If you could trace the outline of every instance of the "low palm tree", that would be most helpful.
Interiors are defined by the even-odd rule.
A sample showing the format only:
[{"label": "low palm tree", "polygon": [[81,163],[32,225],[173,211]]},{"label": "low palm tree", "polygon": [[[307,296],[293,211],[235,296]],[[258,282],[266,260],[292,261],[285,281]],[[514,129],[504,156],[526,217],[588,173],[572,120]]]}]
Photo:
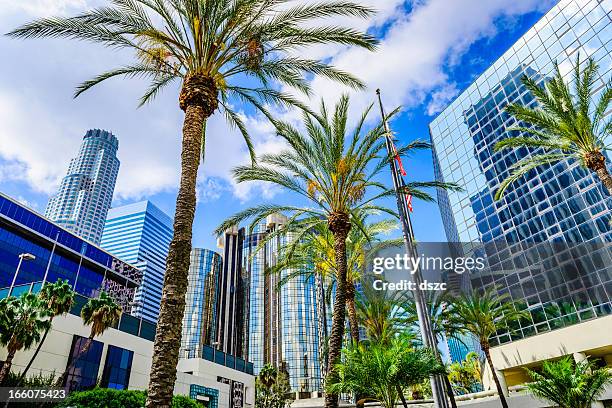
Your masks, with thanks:
[{"label": "low palm tree", "polygon": [[322,24],[321,20],[343,17],[367,18],[374,13],[370,8],[345,0],[325,0],[314,3],[289,0],[110,0],[110,5],[93,9],[73,17],[42,18],[11,31],[8,35],[19,38],[67,38],[97,43],[113,49],[125,49],[135,57],[133,63],[105,72],[77,86],[75,97],[102,82],[115,77],[150,79],[150,85],[140,100],[140,105],[150,102],[165,88],[175,81],[181,82],[178,105],[185,112],[182,133],[181,173],[174,220],[174,233],[167,258],[162,300],[157,328],[147,401],[147,407],[168,406],[171,401],[176,375],[191,249],[193,219],[195,215],[197,174],[205,149],[206,120],[218,111],[242,134],[252,158],[256,155],[246,127],[239,112],[233,109],[238,101],[253,106],[274,122],[273,117],[265,106],[269,103],[294,106],[302,104],[294,96],[277,90],[279,84],[309,94],[310,88],[307,76],[321,76],[354,88],[363,88],[362,82],[346,72],[337,69],[320,60],[301,57],[297,51],[313,45],[330,44],[355,46],[373,50],[376,44],[375,37],[339,24]]},{"label": "low palm tree", "polygon": [[49,317],[49,325],[46,329],[34,353],[29,362],[20,375],[17,386],[21,384],[25,378],[27,373],[40,351],[52,326],[53,318],[64,315],[68,313],[74,303],[74,292],[68,281],[60,279],[54,283],[46,283],[41,289],[38,295],[41,305],[45,310]]},{"label": "low palm tree", "polygon": [[612,371],[609,367],[598,368],[586,359],[575,364],[569,356],[555,362],[544,362],[541,371],[526,370],[532,382],[526,384],[528,389],[538,398],[552,402],[561,408],[590,408],[597,398],[603,394],[606,386],[612,384]]},{"label": "low palm tree", "polygon": [[580,70],[580,59],[578,55],[575,63],[573,79],[573,91],[570,84],[565,82],[557,63],[554,77],[543,86],[539,86],[535,79],[524,76],[522,82],[539,103],[537,107],[531,108],[515,103],[507,106],[506,111],[527,125],[515,127],[508,130],[524,132],[527,136],[509,137],[497,143],[495,147],[496,152],[503,149],[527,147],[540,150],[516,163],[510,168],[511,174],[501,184],[494,197],[499,200],[509,186],[535,168],[567,160],[576,160],[583,166],[596,174],[612,196],[612,178],[608,171],[605,151],[609,150],[608,139],[612,134],[612,119],[606,119],[606,113],[612,98],[612,80],[603,90],[598,101],[594,101],[592,97],[597,79],[598,66],[592,58],[587,61],[584,70]]},{"label": "low palm tree", "polygon": [[25,293],[18,297],[11,296],[0,300],[0,345],[7,347],[7,356],[0,372],[0,384],[2,384],[10,372],[13,360],[17,352],[21,350],[27,350],[40,340],[42,333],[46,331],[50,325],[49,317],[45,309],[36,295],[32,293]]},{"label": "low palm tree", "polygon": [[102,335],[105,331],[118,323],[122,313],[122,309],[111,296],[102,291],[97,298],[90,298],[81,310],[81,317],[85,325],[91,326],[89,336],[76,355],[71,361],[69,365],[58,381],[62,386],[70,372],[74,368],[76,363],[81,357],[87,353],[95,337]]},{"label": "low palm tree", "polygon": [[463,361],[454,362],[448,366],[448,377],[454,388],[460,392],[465,394],[473,392],[481,381],[482,377],[480,362],[480,358],[477,353],[473,352],[468,353]]},{"label": "low palm tree", "polygon": [[[322,102],[319,113],[303,111],[303,132],[288,123],[276,121],[277,133],[286,143],[286,147],[275,153],[262,156],[257,165],[237,167],[234,171],[236,182],[261,181],[278,185],[304,198],[307,204],[301,207],[288,205],[265,204],[244,210],[229,218],[215,230],[218,234],[252,217],[252,226],[274,213],[290,213],[289,222],[275,233],[279,235],[291,230],[293,242],[298,242],[314,228],[325,224],[333,237],[335,267],[337,271],[335,296],[329,345],[327,378],[335,376],[334,366],[340,357],[345,325],[348,264],[347,259],[347,238],[352,227],[363,228],[360,224],[356,211],[370,211],[376,209],[390,213],[388,209],[374,203],[382,197],[389,196],[395,193],[374,178],[387,166],[390,159],[385,153],[384,130],[380,124],[365,133],[364,126],[371,106],[363,113],[352,132],[348,126],[349,98],[343,95],[330,115]],[[421,187],[447,187],[446,183],[429,182],[425,183],[409,183],[406,188],[414,197],[432,200],[430,195],[420,190]],[[326,394],[326,408],[337,407],[338,399],[337,394]],[[399,154],[404,154],[409,149],[424,146],[419,142],[401,149]],[[266,239],[272,239],[275,235],[270,233]]]},{"label": "low palm tree", "polygon": [[452,314],[453,324],[461,326],[464,331],[469,332],[476,336],[484,353],[492,375],[503,408],[509,408],[492,360],[490,350],[490,339],[496,332],[509,329],[512,324],[530,316],[527,311],[517,309],[515,305],[510,299],[508,294],[499,295],[494,288],[482,292],[473,291],[469,294],[464,294],[452,301]]},{"label": "low palm tree", "polygon": [[394,339],[389,343],[366,342],[354,343],[344,351],[342,361],[336,365],[338,373],[337,377],[327,382],[326,387],[331,393],[355,393],[361,396],[360,405],[368,401],[374,401],[379,402],[383,408],[394,408],[406,388],[420,383],[432,375],[443,373],[445,368],[438,362],[437,358],[431,350],[414,348],[410,343],[400,337]]}]

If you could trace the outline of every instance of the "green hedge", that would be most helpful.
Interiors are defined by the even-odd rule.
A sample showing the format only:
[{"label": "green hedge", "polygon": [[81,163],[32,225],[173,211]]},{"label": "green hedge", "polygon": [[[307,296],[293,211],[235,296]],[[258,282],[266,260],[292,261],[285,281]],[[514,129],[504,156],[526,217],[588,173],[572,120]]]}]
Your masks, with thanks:
[{"label": "green hedge", "polygon": [[[60,407],[89,408],[141,408],[145,406],[146,395],[145,391],[125,390],[119,390],[103,388],[97,388],[92,390],[72,393],[67,399],[60,404]],[[185,396],[179,395],[174,395],[170,408],[203,408],[203,406]]]}]

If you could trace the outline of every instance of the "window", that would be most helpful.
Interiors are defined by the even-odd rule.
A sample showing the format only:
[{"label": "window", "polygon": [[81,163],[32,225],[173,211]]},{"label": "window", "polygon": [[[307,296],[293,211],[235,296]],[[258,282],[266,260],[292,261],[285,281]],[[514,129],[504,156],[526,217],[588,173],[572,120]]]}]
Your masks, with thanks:
[{"label": "window", "polygon": [[89,339],[74,334],[70,354],[67,366],[69,370],[64,384],[70,391],[90,389],[96,386],[103,345],[104,344],[93,339],[88,346]]},{"label": "window", "polygon": [[126,389],[128,388],[133,356],[133,351],[132,351],[115,346],[109,344],[107,352],[106,360],[102,377],[101,386],[104,387],[118,389]]}]

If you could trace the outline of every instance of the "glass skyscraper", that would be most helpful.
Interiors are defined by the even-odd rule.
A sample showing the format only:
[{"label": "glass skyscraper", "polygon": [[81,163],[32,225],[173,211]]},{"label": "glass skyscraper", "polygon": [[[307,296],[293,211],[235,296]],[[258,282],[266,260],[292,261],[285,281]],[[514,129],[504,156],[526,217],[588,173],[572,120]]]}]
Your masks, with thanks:
[{"label": "glass skyscraper", "polygon": [[172,219],[148,200],[110,209],[109,209],[101,242],[101,247],[123,260],[134,265],[143,272],[143,282],[137,291],[134,301],[135,305],[133,311],[135,316],[142,317],[152,321],[157,321],[160,306],[166,262],[170,243],[173,233]]},{"label": "glass skyscraper", "polygon": [[[495,287],[520,302],[531,312],[531,318],[522,320],[512,333],[499,332],[492,344],[503,343],[612,313],[612,256],[609,244],[612,240],[612,199],[596,176],[572,160],[537,168],[511,186],[501,200],[495,201],[493,197],[501,182],[508,176],[510,166],[533,152],[525,148],[493,152],[495,144],[509,135],[508,129],[519,123],[504,111],[505,106],[514,102],[533,107],[537,103],[521,82],[521,76],[526,75],[543,84],[553,76],[554,62],[558,64],[567,81],[572,81],[571,69],[579,53],[582,61],[591,56],[601,68],[595,82],[595,98],[600,95],[612,73],[612,3],[608,1],[586,0],[563,0],[556,5],[472,84],[453,101],[429,126],[434,147],[434,168],[437,179],[460,184],[466,191],[447,193],[439,191],[439,205],[448,240],[453,242],[486,243],[477,249],[487,254],[488,272],[469,276],[473,288]],[[566,251],[541,253],[539,265],[531,264],[525,248],[543,242],[563,243]],[[587,251],[571,246],[578,243],[590,243],[592,251]],[[520,254],[514,250],[520,247],[524,250]]]},{"label": "glass skyscraper", "polygon": [[292,238],[283,234],[278,235],[257,252],[254,251],[264,238],[287,222],[286,216],[278,215],[270,215],[245,237],[243,262],[249,281],[249,325],[248,360],[254,364],[256,375],[265,364],[270,364],[288,372],[292,391],[307,394],[320,391],[321,385],[317,320],[316,294],[314,278],[298,275],[288,280],[279,288],[279,282],[296,271],[289,269],[285,270],[279,275],[266,274],[266,270],[276,264],[279,250]]},{"label": "glass skyscraper", "polygon": [[95,129],[87,130],[77,156],[71,160],[66,176],[62,180],[57,193],[50,199],[44,215],[62,227],[96,244],[100,242],[108,209],[110,208],[120,163],[116,155],[118,147],[118,140],[113,134],[104,130]]},{"label": "glass skyscraper", "polygon": [[183,331],[181,343],[181,348],[187,357],[202,356],[204,346],[211,346],[219,349],[216,337],[219,322],[217,307],[219,291],[219,284],[222,266],[222,257],[217,253],[207,249],[193,248],[191,254],[185,312],[183,319]]}]

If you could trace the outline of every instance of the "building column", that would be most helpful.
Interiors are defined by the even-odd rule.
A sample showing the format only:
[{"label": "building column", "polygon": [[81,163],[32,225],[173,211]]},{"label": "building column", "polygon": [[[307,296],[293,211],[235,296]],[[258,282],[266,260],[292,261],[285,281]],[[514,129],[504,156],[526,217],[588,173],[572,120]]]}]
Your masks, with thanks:
[{"label": "building column", "polygon": [[[587,357],[584,353],[580,352],[573,353],[574,362],[579,363],[587,359]],[[604,408],[604,404],[600,401],[594,401],[591,407],[594,408]]]},{"label": "building column", "polygon": [[509,397],[509,392],[507,384],[504,373],[502,371],[495,369],[495,372],[497,376],[503,393],[505,397]]}]

